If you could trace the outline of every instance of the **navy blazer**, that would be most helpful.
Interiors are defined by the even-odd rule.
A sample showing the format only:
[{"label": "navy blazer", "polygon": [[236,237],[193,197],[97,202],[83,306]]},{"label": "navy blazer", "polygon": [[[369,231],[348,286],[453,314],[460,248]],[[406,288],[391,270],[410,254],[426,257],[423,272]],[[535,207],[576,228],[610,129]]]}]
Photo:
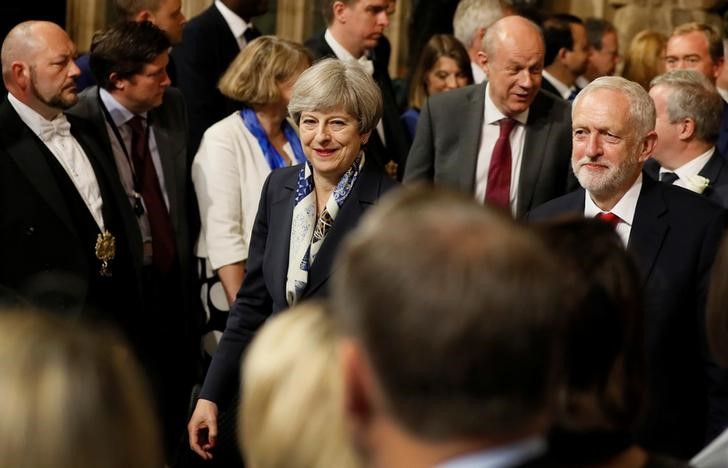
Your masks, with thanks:
[{"label": "navy blazer", "polygon": [[[702,193],[706,198],[719,204],[724,207],[728,207],[728,199],[722,195],[728,188],[728,163],[716,148],[715,152],[699,172],[698,175],[709,179],[709,184]],[[660,165],[656,160],[651,158],[644,164],[644,172],[655,180],[659,180],[659,175]]]},{"label": "navy blazer", "polygon": [[[486,82],[435,95],[426,101],[421,111],[413,144],[410,151],[403,181],[428,180],[471,195],[475,192],[475,177],[484,117]],[[570,160],[572,147],[571,132],[571,106],[569,102],[559,99],[544,91],[539,91],[530,107],[526,130],[518,191],[517,217],[522,217],[526,213],[537,206],[577,188],[578,184],[571,170]]]},{"label": "navy blazer", "polygon": [[[713,363],[706,344],[704,313],[710,270],[726,225],[726,210],[687,190],[655,181],[644,175],[627,248],[642,274],[646,320],[646,340],[647,374],[650,396],[644,420],[638,431],[638,440],[646,449],[688,460],[703,447],[707,438],[711,438],[728,425],[728,374]],[[583,215],[586,192],[580,189],[538,207],[527,216],[529,220],[549,219],[566,213]]]},{"label": "navy blazer", "polygon": [[[288,308],[286,291],[291,225],[298,177],[302,165],[273,170],[265,182],[251,237],[246,275],[232,307],[226,327],[207,374],[200,397],[219,403],[229,398],[236,389],[241,356],[257,331],[270,316]],[[308,284],[302,295],[301,300],[313,297],[326,296],[328,292],[328,283],[335,255],[346,234],[356,227],[362,215],[386,192],[396,185],[382,172],[374,170],[367,163],[351,192],[341,208],[333,225],[309,270]]]}]

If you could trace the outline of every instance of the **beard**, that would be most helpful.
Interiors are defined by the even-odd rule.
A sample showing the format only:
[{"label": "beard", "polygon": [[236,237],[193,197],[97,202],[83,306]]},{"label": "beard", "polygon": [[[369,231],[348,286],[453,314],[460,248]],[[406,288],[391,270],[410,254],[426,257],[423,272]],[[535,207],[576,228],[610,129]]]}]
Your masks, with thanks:
[{"label": "beard", "polygon": [[[75,83],[72,83],[72,86],[66,85],[51,96],[46,96],[40,92],[36,85],[36,77],[31,68],[31,74],[30,87],[36,98],[48,107],[62,110],[66,110],[78,102],[78,96],[75,89]],[[74,91],[70,92],[71,88]]]},{"label": "beard", "polygon": [[[617,192],[621,189],[626,189],[634,180],[635,176],[639,171],[639,163],[637,154],[635,153],[619,164],[615,164],[609,161],[592,158],[585,156],[578,160],[572,160],[572,168],[580,184],[586,191],[599,197],[604,196],[608,196]],[[606,167],[606,171],[602,171],[602,173],[594,173],[588,169],[581,167],[589,163],[597,163]]]}]

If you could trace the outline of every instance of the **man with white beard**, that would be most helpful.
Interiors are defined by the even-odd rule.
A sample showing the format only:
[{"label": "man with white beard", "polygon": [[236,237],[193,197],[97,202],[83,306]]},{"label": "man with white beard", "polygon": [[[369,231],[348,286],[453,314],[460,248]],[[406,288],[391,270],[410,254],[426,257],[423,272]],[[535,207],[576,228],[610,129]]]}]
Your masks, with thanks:
[{"label": "man with white beard", "polygon": [[637,442],[647,449],[687,459],[727,425],[726,373],[718,369],[706,351],[704,323],[704,309],[708,276],[725,226],[726,214],[720,207],[691,192],[642,176],[643,165],[653,152],[657,138],[655,131],[655,107],[647,92],[639,85],[619,77],[601,77],[589,84],[574,101],[572,112],[573,143],[572,166],[582,188],[538,207],[527,216],[532,220],[545,219],[568,213],[600,218],[614,226],[642,274],[646,317],[646,348],[649,400],[644,419],[637,431]]}]

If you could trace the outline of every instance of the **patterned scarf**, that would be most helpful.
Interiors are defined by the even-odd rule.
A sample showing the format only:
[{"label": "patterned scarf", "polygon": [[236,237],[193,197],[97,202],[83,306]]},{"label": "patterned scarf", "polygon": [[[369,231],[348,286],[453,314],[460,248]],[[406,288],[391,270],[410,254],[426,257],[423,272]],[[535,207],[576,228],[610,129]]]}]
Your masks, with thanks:
[{"label": "patterned scarf", "polygon": [[364,164],[364,153],[360,152],[353,164],[342,177],[332,192],[321,215],[316,219],[316,207],[317,203],[314,187],[311,164],[306,162],[299,173],[293,213],[290,241],[288,270],[286,284],[286,298],[289,306],[293,306],[301,296],[308,283],[308,272],[328,233],[333,225],[339,210],[347,198]]},{"label": "patterned scarf", "polygon": [[[239,113],[246,127],[253,135],[256,139],[266,159],[271,170],[287,166],[284,158],[270,141],[255,112],[250,107],[244,107]],[[306,161],[299,138],[295,130],[285,118],[282,123],[283,132],[293,151],[295,160],[292,165],[299,164]]]}]

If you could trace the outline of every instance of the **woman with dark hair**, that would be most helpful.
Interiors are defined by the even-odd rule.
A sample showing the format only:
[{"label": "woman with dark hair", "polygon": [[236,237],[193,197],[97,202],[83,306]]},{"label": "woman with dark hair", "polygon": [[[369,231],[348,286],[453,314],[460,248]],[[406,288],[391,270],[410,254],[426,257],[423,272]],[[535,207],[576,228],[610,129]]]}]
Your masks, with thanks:
[{"label": "woman with dark hair", "polygon": [[451,35],[443,34],[436,34],[428,41],[422,51],[410,84],[409,101],[409,107],[401,118],[410,138],[414,139],[415,131],[421,108],[427,97],[454,89],[460,88],[473,83],[472,71],[469,57],[466,50],[460,42]]},{"label": "woman with dark hair", "polygon": [[560,259],[564,274],[570,276],[570,283],[574,285],[571,296],[573,303],[564,319],[563,355],[564,375],[554,426],[549,437],[549,445],[558,466],[575,467],[665,468],[689,466],[681,462],[650,453],[636,444],[631,435],[638,421],[646,399],[644,336],[644,311],[642,307],[639,273],[613,227],[597,219],[565,218],[536,228],[552,252]]}]

